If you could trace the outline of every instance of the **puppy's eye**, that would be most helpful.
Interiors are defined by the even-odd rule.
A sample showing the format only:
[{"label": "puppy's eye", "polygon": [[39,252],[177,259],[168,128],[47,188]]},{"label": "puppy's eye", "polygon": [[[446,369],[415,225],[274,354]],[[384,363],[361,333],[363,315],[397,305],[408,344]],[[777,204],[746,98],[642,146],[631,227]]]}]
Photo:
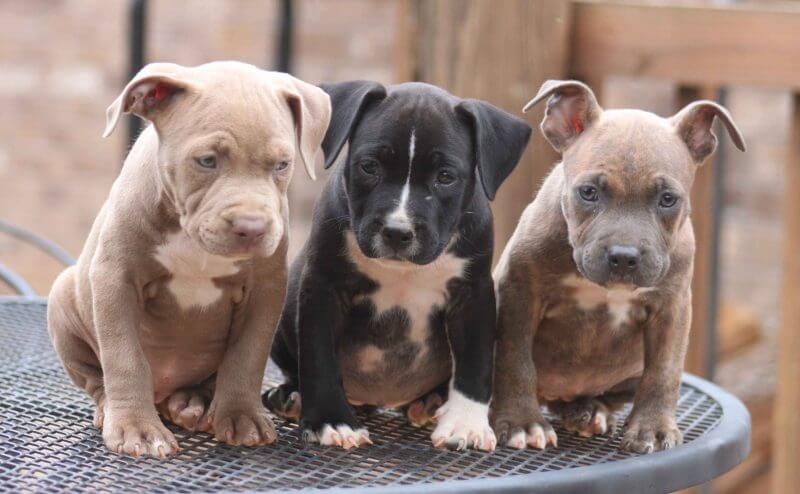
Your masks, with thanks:
[{"label": "puppy's eye", "polygon": [[291,163],[287,160],[283,160],[285,161],[280,161],[276,163],[274,169],[276,172],[280,172],[284,171],[288,169]]},{"label": "puppy's eye", "polygon": [[217,167],[216,157],[213,155],[207,155],[202,157],[194,159],[200,167],[208,169],[213,169]]},{"label": "puppy's eye", "polygon": [[679,198],[674,194],[670,192],[664,192],[660,197],[659,202],[659,206],[663,208],[670,208],[676,204]]},{"label": "puppy's eye", "polygon": [[584,185],[579,187],[579,194],[582,199],[588,202],[594,202],[598,200],[598,192],[597,188],[593,185]]},{"label": "puppy's eye", "polygon": [[368,175],[373,175],[377,174],[378,170],[378,163],[373,160],[365,160],[360,163],[360,167],[363,172]]},{"label": "puppy's eye", "polygon": [[456,179],[455,175],[450,172],[446,170],[441,170],[437,175],[436,179],[437,183],[444,185],[448,185],[453,183]]}]

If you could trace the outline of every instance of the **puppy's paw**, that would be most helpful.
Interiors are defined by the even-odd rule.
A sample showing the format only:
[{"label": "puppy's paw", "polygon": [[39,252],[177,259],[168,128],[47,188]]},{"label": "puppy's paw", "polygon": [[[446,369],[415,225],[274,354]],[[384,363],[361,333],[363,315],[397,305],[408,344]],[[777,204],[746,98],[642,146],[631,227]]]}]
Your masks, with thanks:
[{"label": "puppy's paw", "polygon": [[154,412],[151,417],[132,416],[124,414],[118,415],[112,411],[105,415],[103,429],[103,439],[108,449],[119,454],[129,455],[134,457],[149,456],[164,458],[169,455],[175,454],[178,450],[178,444],[173,435],[163,424]]},{"label": "puppy's paw", "polygon": [[299,391],[284,384],[277,387],[268,389],[262,397],[263,404],[271,411],[275,414],[284,419],[297,421],[300,417],[301,411],[301,397]]},{"label": "puppy's paw", "polygon": [[656,451],[669,449],[679,446],[682,442],[682,435],[673,416],[668,414],[656,414],[650,415],[638,413],[634,410],[628,420],[621,443],[621,449],[642,454],[648,454]]},{"label": "puppy's paw", "polygon": [[588,438],[597,435],[613,434],[616,430],[616,418],[611,409],[598,399],[582,397],[570,402],[552,402],[547,405],[551,411],[561,416],[562,422],[565,429],[582,437]]},{"label": "puppy's paw", "polygon": [[407,417],[412,426],[417,427],[424,427],[430,424],[436,423],[436,412],[442,405],[444,401],[441,394],[435,391],[411,403],[406,410]]},{"label": "puppy's paw", "polygon": [[266,410],[261,403],[256,403],[250,406],[212,406],[212,426],[217,439],[230,445],[259,446],[273,443],[277,437],[275,427]]},{"label": "puppy's paw", "polygon": [[493,429],[489,426],[488,415],[488,405],[471,400],[456,390],[451,390],[449,400],[437,410],[435,417],[438,423],[431,436],[432,444],[439,449],[444,447],[454,450],[463,450],[467,448],[473,448],[488,451],[494,451],[497,442]]},{"label": "puppy's paw", "polygon": [[549,444],[557,448],[557,436],[553,428],[538,409],[521,407],[499,410],[493,410],[493,422],[495,430],[500,442],[511,448],[523,450],[527,447],[539,449],[545,449]]},{"label": "puppy's paw", "polygon": [[317,443],[323,446],[331,446],[340,447],[346,450],[368,444],[374,444],[369,437],[369,431],[365,428],[354,428],[349,425],[343,424],[338,424],[334,426],[325,422],[321,427],[304,429],[303,437],[306,442]]},{"label": "puppy's paw", "polygon": [[213,433],[213,429],[209,414],[211,400],[208,391],[202,388],[184,388],[175,392],[161,403],[158,408],[162,416],[174,424],[190,431],[197,431]]}]

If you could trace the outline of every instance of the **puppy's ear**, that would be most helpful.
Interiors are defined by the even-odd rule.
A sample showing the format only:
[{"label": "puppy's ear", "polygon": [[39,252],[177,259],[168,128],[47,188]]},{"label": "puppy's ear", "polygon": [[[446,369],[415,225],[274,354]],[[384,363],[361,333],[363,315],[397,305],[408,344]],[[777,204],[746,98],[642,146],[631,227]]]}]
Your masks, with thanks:
[{"label": "puppy's ear", "polygon": [[494,200],[497,191],[502,183],[514,169],[526,147],[532,132],[531,127],[524,121],[486,102],[467,98],[456,106],[456,111],[465,115],[472,125],[473,144],[475,151],[475,160],[480,180],[484,191],[489,200]]},{"label": "puppy's ear", "polygon": [[319,88],[295,78],[291,77],[295,90],[285,91],[285,98],[291,110],[295,124],[297,148],[309,176],[312,180],[316,179],[314,168],[317,152],[321,145],[331,118],[331,104],[329,96]]},{"label": "puppy's ear", "polygon": [[744,139],[740,131],[736,125],[727,109],[712,101],[703,100],[691,103],[669,119],[678,134],[686,144],[694,161],[699,164],[716,149],[717,139],[711,129],[715,117],[719,118],[724,125],[735,146],[741,151],[745,151],[746,147]]},{"label": "puppy's ear", "polygon": [[588,128],[602,113],[602,109],[598,104],[593,91],[585,84],[579,81],[569,80],[548,80],[541,87],[537,95],[525,105],[522,112],[526,112],[531,108],[543,100],[549,97],[544,118],[540,127],[545,137],[557,151],[562,152],[566,150],[584,130]]},{"label": "puppy's ear", "polygon": [[168,63],[152,63],[141,69],[137,74],[126,86],[118,97],[108,108],[106,114],[107,121],[103,137],[108,137],[112,133],[123,114],[132,113],[153,123],[160,112],[169,106],[178,94],[190,89],[191,85],[185,80],[184,76],[187,69],[179,65]]},{"label": "puppy's ear", "polygon": [[368,81],[349,81],[341,83],[319,85],[330,97],[332,108],[332,119],[322,143],[322,147],[325,154],[325,169],[329,168],[336,160],[341,150],[349,139],[363,114],[364,110],[371,102],[384,99],[387,94],[386,88],[380,83]]}]

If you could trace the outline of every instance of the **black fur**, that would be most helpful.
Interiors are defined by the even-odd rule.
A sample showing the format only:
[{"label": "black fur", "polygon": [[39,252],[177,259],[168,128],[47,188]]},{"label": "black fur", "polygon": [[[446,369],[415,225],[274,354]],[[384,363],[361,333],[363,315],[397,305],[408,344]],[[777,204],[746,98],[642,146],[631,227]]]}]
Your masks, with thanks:
[{"label": "black fur", "polygon": [[[333,113],[331,125],[323,143],[327,165],[333,163],[346,142],[351,143],[346,159],[333,173],[315,207],[311,236],[291,268],[286,302],[271,356],[287,376],[286,388],[299,387],[302,403],[301,426],[318,433],[324,424],[359,426],[345,392],[345,387],[363,404],[378,406],[412,401],[447,381],[455,368],[454,388],[473,400],[487,404],[491,395],[495,317],[495,300],[491,275],[492,249],[492,219],[488,201],[516,164],[529,139],[531,128],[523,121],[483,102],[459,99],[431,85],[410,83],[387,87],[366,80],[321,86],[332,97]],[[347,236],[352,234],[365,257],[390,259],[408,266],[426,266],[446,253],[466,260],[464,275],[448,280],[444,305],[431,307],[424,344],[409,340],[411,317],[401,305],[378,315],[369,297],[381,287],[358,269],[348,254]],[[410,183],[408,209],[414,235],[414,248],[387,254],[378,241],[388,213],[395,208],[406,180]],[[384,351],[379,372],[363,372],[352,360],[366,344]],[[411,162],[409,142],[413,130],[416,149]],[[475,189],[479,175],[484,187]],[[447,184],[446,175],[456,179]]]}]

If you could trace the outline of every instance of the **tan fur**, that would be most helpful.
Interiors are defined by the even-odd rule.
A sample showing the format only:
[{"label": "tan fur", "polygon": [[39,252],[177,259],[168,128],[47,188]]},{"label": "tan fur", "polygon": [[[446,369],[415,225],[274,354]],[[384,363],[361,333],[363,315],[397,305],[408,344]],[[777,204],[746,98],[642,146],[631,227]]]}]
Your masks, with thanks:
[{"label": "tan fur", "polygon": [[[697,167],[717,142],[709,128],[715,115],[724,120],[735,142],[743,151],[744,142],[726,110],[710,102],[696,102],[670,120],[639,110],[601,110],[589,88],[576,81],[547,81],[532,105],[551,96],[541,130],[564,158],[549,174],[535,200],[527,207],[495,271],[498,302],[498,334],[492,418],[498,436],[512,447],[555,445],[556,435],[538,407],[542,399],[553,409],[569,410],[571,415],[586,417],[587,423],[572,422],[572,429],[582,434],[605,433],[613,429],[609,401],[633,397],[634,405],[626,429],[622,447],[643,453],[675,446],[682,440],[674,418],[691,317],[691,284],[695,243],[689,212],[689,193]],[[599,286],[578,269],[576,252],[592,241],[613,236],[624,239],[640,238],[644,227],[652,241],[646,246],[668,258],[652,286]],[[577,187],[602,174],[603,193],[609,197],[601,215],[584,212],[578,202]],[[684,200],[675,212],[656,222],[652,207],[655,187],[661,180]]]},{"label": "tan fur", "polygon": [[[269,348],[285,295],[288,230],[287,188],[297,160],[312,166],[330,117],[330,99],[321,90],[287,75],[268,72],[238,62],[219,62],[191,68],[168,64],[151,64],[135,77],[109,109],[106,134],[112,132],[122,114],[131,111],[151,122],[135,143],[94,224],[78,262],[58,277],[49,296],[48,326],[55,347],[70,377],[92,397],[96,404],[95,424],[103,429],[105,444],[113,451],[126,454],[164,456],[178,450],[174,437],[163,425],[156,412],[186,429],[210,431],[226,443],[252,445],[274,442],[275,429],[260,401],[260,388]],[[232,226],[241,217],[258,218],[265,226],[265,234],[244,247]],[[195,159],[211,154],[217,158],[217,169],[210,170],[199,167]],[[157,85],[167,88],[167,98],[154,98]],[[288,160],[289,166],[280,171],[279,162]]]}]

